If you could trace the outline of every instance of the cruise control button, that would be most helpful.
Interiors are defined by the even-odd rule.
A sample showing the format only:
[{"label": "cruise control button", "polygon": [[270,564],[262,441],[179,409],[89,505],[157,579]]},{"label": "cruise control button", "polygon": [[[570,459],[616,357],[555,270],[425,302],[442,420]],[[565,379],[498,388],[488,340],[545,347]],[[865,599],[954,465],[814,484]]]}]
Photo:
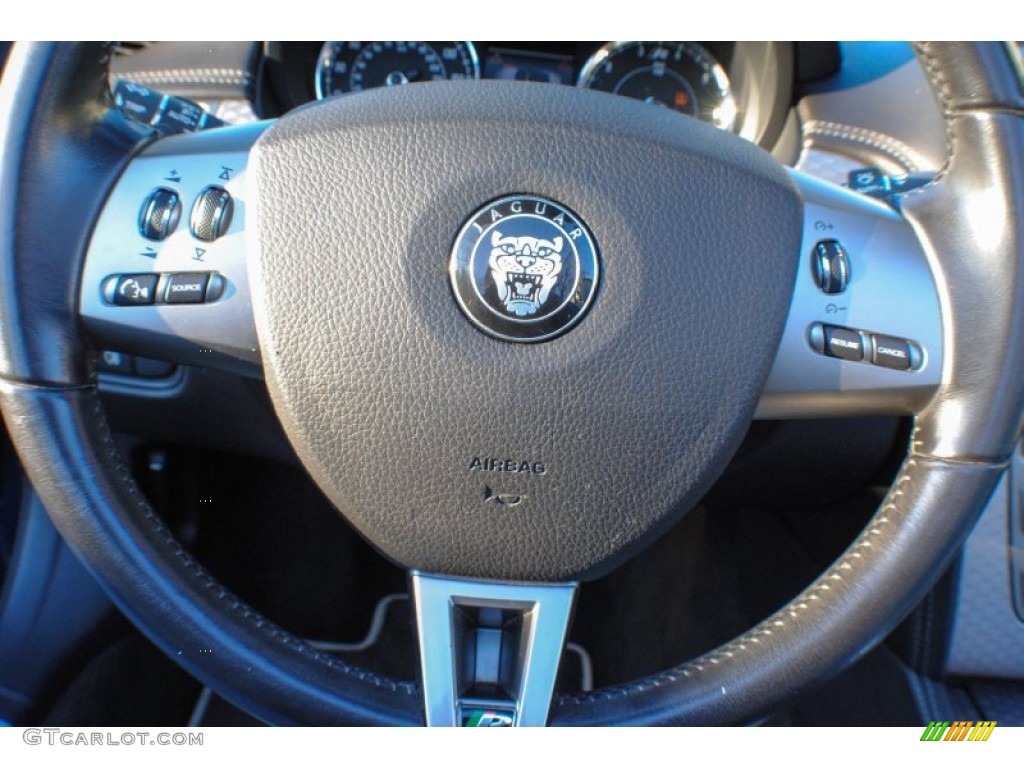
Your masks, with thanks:
[{"label": "cruise control button", "polygon": [[831,239],[817,242],[814,250],[812,263],[817,284],[819,288],[823,293],[831,295],[842,293],[849,284],[850,276],[850,267],[848,253],[837,240]]},{"label": "cruise control button", "polygon": [[209,273],[182,273],[168,275],[166,284],[165,301],[169,304],[179,304],[202,303],[205,297],[207,282],[209,277]]},{"label": "cruise control button", "polygon": [[877,365],[893,369],[908,370],[911,366],[910,348],[908,343],[902,339],[881,335],[872,335],[873,347],[873,357],[872,362]]},{"label": "cruise control button", "polygon": [[116,279],[112,299],[114,304],[121,306],[150,305],[155,302],[155,288],[159,276],[155,274],[136,274],[134,275],[122,275]]},{"label": "cruise control button", "polygon": [[826,326],[825,331],[825,350],[828,355],[846,360],[859,361],[864,360],[864,347],[861,335],[856,331],[845,328]]}]

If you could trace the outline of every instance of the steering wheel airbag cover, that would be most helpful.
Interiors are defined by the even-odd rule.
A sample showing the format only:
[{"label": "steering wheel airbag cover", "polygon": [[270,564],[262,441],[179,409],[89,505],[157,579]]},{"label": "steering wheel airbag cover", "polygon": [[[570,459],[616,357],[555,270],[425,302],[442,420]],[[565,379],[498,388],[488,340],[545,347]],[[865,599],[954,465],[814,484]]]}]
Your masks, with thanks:
[{"label": "steering wheel airbag cover", "polygon": [[[521,580],[565,580],[598,575],[635,551],[695,502],[724,467],[747,428],[789,308],[802,226],[800,196],[775,160],[754,145],[699,122],[621,98],[569,88],[519,83],[442,82],[346,96],[288,114],[264,133],[254,150],[259,252],[252,260],[254,305],[267,378],[277,413],[300,457],[333,504],[384,552],[408,567],[460,576]],[[456,234],[483,203],[512,194],[536,195],[561,203],[590,226],[602,257],[602,282],[589,314],[565,335],[543,343],[519,345],[487,337],[464,318],[452,296],[446,267]],[[498,506],[496,496],[519,500],[514,507]]]}]

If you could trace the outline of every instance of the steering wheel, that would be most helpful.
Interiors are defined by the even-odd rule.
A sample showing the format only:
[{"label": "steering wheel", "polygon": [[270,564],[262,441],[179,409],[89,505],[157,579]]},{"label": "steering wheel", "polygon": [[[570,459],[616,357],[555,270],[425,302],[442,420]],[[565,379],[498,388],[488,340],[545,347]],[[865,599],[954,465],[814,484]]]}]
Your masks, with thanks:
[{"label": "steering wheel", "polygon": [[[272,122],[158,140],[110,108],[104,45],[15,45],[0,88],[3,201],[0,205],[0,398],[6,423],[26,470],[60,532],[130,619],[185,669],[252,714],[277,724],[704,724],[744,722],[848,664],[887,633],[923,595],[954,554],[1004,468],[1019,430],[1024,383],[1023,212],[1024,92],[1011,49],[996,44],[920,43],[916,51],[943,108],[949,139],[948,163],[932,184],[899,197],[896,209],[784,169],[762,150],[722,130],[609,95],[537,83],[451,82],[376,91],[310,105]],[[143,498],[112,442],[96,387],[95,348],[110,348],[265,377],[277,415],[304,466],[334,505],[374,546],[410,570],[423,675],[417,684],[386,679],[315,650],[243,604],[187,554]],[[723,470],[753,417],[913,412],[914,429],[905,463],[878,512],[850,548],[799,597],[744,635],[683,666],[617,688],[552,698],[576,583],[608,572],[683,515]],[[172,166],[182,177],[154,223],[182,222],[146,256],[139,256],[139,209]],[[836,289],[843,290],[841,314],[826,309]]]}]

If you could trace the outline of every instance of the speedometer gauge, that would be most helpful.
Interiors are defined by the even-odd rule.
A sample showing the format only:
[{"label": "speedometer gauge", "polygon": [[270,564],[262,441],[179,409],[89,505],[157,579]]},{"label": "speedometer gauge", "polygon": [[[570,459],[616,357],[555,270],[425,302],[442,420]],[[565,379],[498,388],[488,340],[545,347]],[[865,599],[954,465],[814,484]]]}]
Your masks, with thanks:
[{"label": "speedometer gauge", "polygon": [[437,42],[346,42],[330,41],[323,44],[318,60],[315,84],[317,97],[322,99],[335,94],[360,91],[370,88],[401,85],[432,80],[459,79],[474,79],[479,77],[479,65],[477,55],[472,43],[467,41]]},{"label": "speedometer gauge", "polygon": [[722,129],[733,130],[736,122],[737,108],[725,70],[705,48],[694,42],[612,42],[599,49],[583,66],[578,85],[630,97],[697,117]]}]

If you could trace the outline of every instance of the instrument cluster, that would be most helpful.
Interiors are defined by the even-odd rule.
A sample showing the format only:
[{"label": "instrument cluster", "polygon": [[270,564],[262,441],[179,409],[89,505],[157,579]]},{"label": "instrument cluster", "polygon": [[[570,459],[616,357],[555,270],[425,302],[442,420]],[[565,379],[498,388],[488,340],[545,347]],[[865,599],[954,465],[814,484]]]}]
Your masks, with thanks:
[{"label": "instrument cluster", "polygon": [[797,64],[794,43],[746,41],[736,42],[636,41],[596,42],[366,41],[288,42],[265,42],[253,101],[257,115],[272,118],[316,99],[338,98],[372,88],[403,88],[434,80],[487,79],[533,82],[601,90],[647,103],[651,109],[664,109],[690,116],[773,150],[781,142],[792,143],[794,134],[788,126],[796,85]]},{"label": "instrument cluster", "polygon": [[602,44],[476,43],[469,41],[424,42],[414,41],[327,41],[320,50],[312,77],[316,97],[321,99],[378,87],[398,87],[431,80],[488,78],[570,85],[610,92],[692,116],[726,130],[737,130],[739,111],[728,71],[728,62],[734,51],[735,44],[704,44],[695,42],[631,41]]}]

